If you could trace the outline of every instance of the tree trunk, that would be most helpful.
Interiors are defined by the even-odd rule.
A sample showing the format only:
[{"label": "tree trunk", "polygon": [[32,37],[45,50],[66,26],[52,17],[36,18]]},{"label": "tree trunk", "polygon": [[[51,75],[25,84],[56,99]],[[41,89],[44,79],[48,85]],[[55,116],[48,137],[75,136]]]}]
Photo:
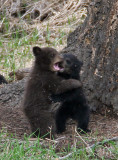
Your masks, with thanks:
[{"label": "tree trunk", "polygon": [[102,107],[109,108],[107,107],[113,108],[113,109],[117,114],[118,112],[118,1],[116,0],[93,0],[88,8],[88,15],[83,25],[78,27],[74,32],[69,35],[67,42],[67,47],[61,52],[64,53],[71,53],[77,55],[78,58],[84,62],[83,68],[83,72],[81,75],[81,79],[83,83],[88,100],[91,107],[94,111],[97,108],[104,108]]}]

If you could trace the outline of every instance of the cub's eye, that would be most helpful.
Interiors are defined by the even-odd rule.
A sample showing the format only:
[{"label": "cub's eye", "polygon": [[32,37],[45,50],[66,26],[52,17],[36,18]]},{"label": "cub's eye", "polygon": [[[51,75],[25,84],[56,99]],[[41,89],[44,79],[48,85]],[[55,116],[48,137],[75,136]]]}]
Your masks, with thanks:
[{"label": "cub's eye", "polygon": [[69,66],[71,63],[71,61],[67,59],[66,62]]}]

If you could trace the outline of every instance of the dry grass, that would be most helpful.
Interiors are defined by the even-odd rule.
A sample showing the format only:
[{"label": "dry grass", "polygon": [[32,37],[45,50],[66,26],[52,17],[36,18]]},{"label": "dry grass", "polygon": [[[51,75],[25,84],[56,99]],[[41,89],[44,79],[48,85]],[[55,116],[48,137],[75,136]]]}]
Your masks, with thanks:
[{"label": "dry grass", "polygon": [[14,71],[17,69],[26,67],[31,65],[32,57],[31,51],[32,45],[47,46],[54,47],[59,51],[65,47],[68,34],[74,30],[77,26],[84,22],[84,20],[87,14],[87,8],[88,3],[83,3],[77,0],[52,0],[48,1],[34,0],[33,1],[29,0],[21,0],[17,1],[9,0],[4,0],[6,1],[1,0],[0,3],[1,8],[0,9],[0,38],[1,36],[0,45],[0,56],[1,64],[0,69],[2,73],[8,76],[9,72]]},{"label": "dry grass", "polygon": [[[9,38],[11,34],[15,33],[15,29],[18,29],[19,32],[22,32],[24,30],[29,34],[26,36],[31,36],[35,29],[39,32],[37,33],[39,37],[37,43],[43,46],[47,45],[47,43],[53,45],[58,48],[61,49],[66,45],[66,40],[69,32],[72,32],[79,24],[83,23],[87,13],[86,8],[87,4],[86,3],[82,4],[78,0],[64,1],[59,1],[61,0],[55,1],[51,1],[45,2],[47,1],[30,2],[29,5],[27,4],[29,0],[25,1],[24,5],[28,5],[29,6],[25,7],[26,11],[21,17],[14,18],[12,15],[17,13],[23,10],[25,8],[20,6],[21,5],[17,3],[13,5],[13,2],[10,0],[8,0],[2,5],[1,10],[6,10],[6,16],[9,20],[9,28],[8,33],[2,35],[3,37],[7,37]],[[40,15],[37,18],[33,19],[31,18],[32,16],[38,10]],[[40,18],[47,13],[48,13],[51,12],[51,16],[50,13],[41,23]],[[4,17],[1,22],[1,29],[5,30],[4,29],[4,23],[5,17]],[[63,44],[60,45],[59,40],[63,38]]]}]

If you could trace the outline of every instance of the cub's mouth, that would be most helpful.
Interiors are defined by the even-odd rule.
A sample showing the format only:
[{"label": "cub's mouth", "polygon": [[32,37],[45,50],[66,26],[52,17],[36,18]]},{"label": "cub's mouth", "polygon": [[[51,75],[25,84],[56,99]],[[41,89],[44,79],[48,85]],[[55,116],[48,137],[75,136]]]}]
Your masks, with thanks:
[{"label": "cub's mouth", "polygon": [[63,61],[59,61],[59,62],[54,63],[53,67],[55,71],[63,71],[64,70]]}]

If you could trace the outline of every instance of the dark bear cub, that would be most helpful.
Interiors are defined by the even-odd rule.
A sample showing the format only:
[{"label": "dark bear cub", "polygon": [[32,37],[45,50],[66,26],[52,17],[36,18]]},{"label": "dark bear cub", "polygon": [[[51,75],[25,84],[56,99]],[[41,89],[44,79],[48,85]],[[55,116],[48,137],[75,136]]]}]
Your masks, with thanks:
[{"label": "dark bear cub", "polygon": [[[82,84],[78,80],[68,79],[67,80],[62,77],[57,75],[57,71],[60,71],[64,69],[63,66],[63,60],[55,49],[47,47],[43,48],[40,48],[36,46],[37,47],[33,47],[33,53],[35,58],[34,65],[28,80],[23,104],[25,114],[28,119],[30,123],[32,132],[36,134],[33,136],[41,136],[45,135],[51,130],[52,136],[55,131],[55,126],[54,128],[55,123],[51,112],[51,108],[52,100],[50,99],[50,95],[53,94],[61,94],[74,88],[78,88]],[[50,137],[49,133],[46,137]]]},{"label": "dark bear cub", "polygon": [[[62,103],[60,107],[58,109],[56,113],[55,120],[56,118],[56,127],[57,133],[61,133],[64,131],[65,131],[66,126],[66,122],[68,118],[73,118],[71,119],[76,120],[77,124],[78,131],[84,132],[88,132],[88,126],[89,120],[90,110],[85,97],[82,87],[79,88],[71,90],[61,94],[56,95],[52,95],[52,99],[55,101],[61,101]],[[63,72],[58,72],[58,75],[63,78],[68,79],[72,78],[73,79],[80,80],[80,74],[81,66],[83,65],[74,55],[70,54],[65,54],[64,57],[65,63],[65,67]]]},{"label": "dark bear cub", "polygon": [[8,83],[4,77],[4,75],[3,77],[0,73],[0,85],[3,84],[7,84]]}]

